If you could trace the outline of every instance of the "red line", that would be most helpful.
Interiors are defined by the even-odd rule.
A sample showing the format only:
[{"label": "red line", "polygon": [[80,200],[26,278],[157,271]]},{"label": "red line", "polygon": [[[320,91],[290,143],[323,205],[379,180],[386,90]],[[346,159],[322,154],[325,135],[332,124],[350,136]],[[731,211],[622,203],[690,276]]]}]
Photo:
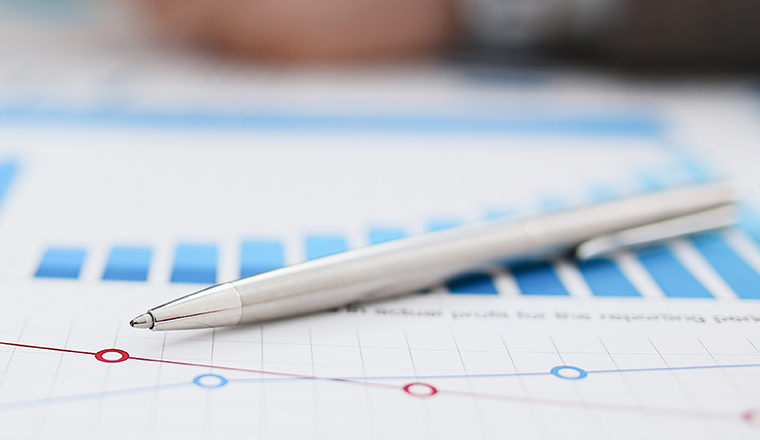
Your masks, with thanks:
[{"label": "red line", "polygon": [[[588,403],[562,400],[546,399],[537,399],[526,397],[486,394],[438,389],[438,394],[444,394],[522,403],[570,407],[576,409],[591,409],[622,412],[630,412],[654,415],[667,415],[681,417],[708,417],[718,419],[728,419],[736,420],[740,419],[733,413],[712,413],[664,408],[649,408],[616,404],[596,403]],[[251,373],[256,373],[301,379],[322,380],[368,386],[387,389],[402,390],[403,388],[396,385],[336,378],[324,377],[232,367],[149,358],[137,357],[130,356],[127,360],[159,363]],[[7,342],[0,341],[0,345],[76,354],[96,355],[95,351],[91,352],[59,348]]]},{"label": "red line", "polygon": [[79,354],[93,355],[97,354],[94,352],[88,352],[68,349],[48,347],[16,343],[6,342],[0,342],[0,345],[4,345],[23,348],[29,348],[50,351]]},{"label": "red line", "polygon": [[192,363],[177,361],[159,359],[136,357],[130,357],[129,360],[133,360],[149,362],[162,363],[174,365],[189,366],[241,372],[256,373],[279,376],[299,379],[322,380],[347,383],[386,388],[401,389],[399,386],[394,385],[359,381],[351,379],[346,379],[314,376],[291,373],[277,372],[249,369],[234,367]]},{"label": "red line", "polygon": [[528,403],[570,407],[576,409],[588,409],[621,412],[631,412],[652,415],[666,415],[678,417],[693,417],[737,420],[741,417],[733,413],[719,413],[715,412],[711,413],[699,411],[684,410],[668,408],[650,408],[610,403],[592,403],[551,399],[547,399],[498,395],[476,393],[470,392],[440,390],[439,388],[438,393],[473,397],[494,400],[511,401],[521,403]]},{"label": "red line", "polygon": [[[378,387],[399,389],[399,387],[394,385],[382,384],[345,379],[313,376],[290,373],[268,371],[206,364],[202,364],[160,359],[137,357],[129,356],[127,360],[160,363],[175,365],[217,369],[221,370],[263,374],[300,379],[323,380],[367,385]],[[90,355],[95,356],[97,352],[92,352],[60,348],[8,342],[0,341],[0,345],[11,346],[21,348],[27,348],[66,353]]]},{"label": "red line", "polygon": [[306,379],[317,379],[319,377],[279,372],[273,372],[261,370],[247,369],[243,368],[222,366],[206,364],[201,364],[159,359],[136,357],[129,356],[129,360],[135,360],[140,361],[162,363],[176,365],[200,367],[242,372],[266,374],[295,378]]}]

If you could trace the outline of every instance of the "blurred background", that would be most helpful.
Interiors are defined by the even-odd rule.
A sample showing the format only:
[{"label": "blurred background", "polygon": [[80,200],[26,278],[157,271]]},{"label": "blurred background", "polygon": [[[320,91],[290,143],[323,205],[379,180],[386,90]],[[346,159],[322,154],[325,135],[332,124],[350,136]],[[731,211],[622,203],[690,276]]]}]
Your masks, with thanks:
[{"label": "blurred background", "polygon": [[750,167],[744,158],[757,142],[758,114],[756,68],[760,59],[760,35],[755,28],[760,12],[759,1],[541,0],[465,0],[363,1],[145,0],[0,0],[0,124],[39,124],[120,125],[149,120],[157,126],[182,126],[220,123],[241,127],[269,123],[242,115],[350,115],[360,117],[495,117],[531,114],[544,115],[633,114],[659,122],[669,141],[706,154],[729,169]]}]

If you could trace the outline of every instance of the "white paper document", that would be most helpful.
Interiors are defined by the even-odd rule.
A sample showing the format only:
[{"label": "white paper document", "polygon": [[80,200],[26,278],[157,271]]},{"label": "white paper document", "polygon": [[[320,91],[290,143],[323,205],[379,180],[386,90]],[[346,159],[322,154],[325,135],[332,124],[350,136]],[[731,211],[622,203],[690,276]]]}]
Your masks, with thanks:
[{"label": "white paper document", "polygon": [[649,135],[584,133],[557,135],[499,133],[254,131],[156,131],[135,129],[61,130],[43,134],[9,129],[0,168],[5,186],[1,213],[0,415],[7,438],[83,437],[284,438],[502,438],[507,435],[523,438],[754,437],[758,434],[760,290],[760,253],[751,228],[739,228],[580,265],[566,260],[511,269],[499,266],[417,295],[276,322],[222,329],[158,333],[129,328],[128,319],[158,304],[213,283],[372,243],[498,216],[526,215],[705,179],[698,164]]},{"label": "white paper document", "polygon": [[[760,232],[756,144],[760,141],[760,106],[755,91],[740,81],[675,88],[665,83],[644,85],[593,73],[483,69],[465,65],[339,70],[292,70],[229,64],[189,64],[154,53],[100,51],[101,39],[71,39],[81,46],[22,50],[0,46],[5,63],[0,68],[0,439],[420,439],[675,439],[755,439],[760,434]],[[161,333],[129,328],[129,320],[147,309],[209,285],[354,248],[483,220],[525,216],[726,177],[734,178],[742,196],[742,225],[580,264],[564,258],[516,267],[494,266],[421,293],[284,320],[225,328]]]}]

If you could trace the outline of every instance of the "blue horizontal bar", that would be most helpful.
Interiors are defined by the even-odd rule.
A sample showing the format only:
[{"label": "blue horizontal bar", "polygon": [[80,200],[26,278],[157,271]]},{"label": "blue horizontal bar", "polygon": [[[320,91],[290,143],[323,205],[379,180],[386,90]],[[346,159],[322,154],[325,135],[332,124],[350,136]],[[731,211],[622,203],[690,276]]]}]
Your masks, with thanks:
[{"label": "blue horizontal bar", "polygon": [[538,207],[543,211],[549,212],[556,211],[560,210],[568,206],[568,200],[558,197],[550,196],[546,196],[539,199]]},{"label": "blue horizontal bar", "polygon": [[663,291],[665,295],[669,297],[686,298],[711,298],[713,297],[707,289],[697,280],[692,275],[677,259],[673,253],[665,246],[654,246],[645,250],[638,252],[638,258],[654,279]]},{"label": "blue horizontal bar", "polygon": [[175,250],[174,264],[171,277],[171,282],[180,283],[188,283],[215,284],[217,277],[217,269],[218,251],[216,246],[210,245],[180,244]]},{"label": "blue horizontal bar", "polygon": [[377,244],[399,239],[406,237],[406,233],[400,229],[378,228],[374,228],[368,231],[368,239],[370,244]]},{"label": "blue horizontal bar", "polygon": [[43,278],[53,278],[76,279],[79,277],[86,255],[86,250],[77,248],[52,248],[47,250],[43,256],[34,277]]},{"label": "blue horizontal bar", "polygon": [[618,266],[612,261],[608,259],[596,259],[578,263],[578,267],[586,282],[595,296],[608,297],[640,297],[641,295],[622,272]]},{"label": "blue horizontal bar", "polygon": [[449,281],[446,285],[450,293],[455,294],[497,295],[498,292],[490,275],[478,273],[472,273],[455,278]]},{"label": "blue horizontal bar", "polygon": [[152,255],[151,249],[147,247],[114,247],[110,253],[106,267],[102,277],[103,280],[126,281],[147,281]]},{"label": "blue horizontal bar", "polygon": [[591,195],[592,199],[596,202],[603,202],[613,200],[619,197],[616,191],[612,188],[605,186],[593,186],[591,190]]},{"label": "blue horizontal bar", "polygon": [[0,108],[0,123],[13,124],[106,125],[153,127],[170,127],[220,129],[351,131],[412,132],[461,132],[528,133],[561,135],[640,136],[657,136],[663,132],[664,124],[658,119],[648,115],[630,114],[609,115],[593,114],[578,116],[556,115],[543,115],[504,117],[440,116],[414,116],[327,114],[304,114],[267,112],[215,113],[200,111],[168,112],[135,111],[117,108],[104,108],[80,111],[69,109],[41,109],[23,106]]},{"label": "blue horizontal bar", "polygon": [[692,241],[696,247],[705,258],[715,269],[740,298],[747,299],[760,299],[760,274],[750,267],[744,259],[737,255],[718,233],[705,233],[693,237]]},{"label": "blue horizontal bar", "polygon": [[499,209],[493,208],[495,209],[490,209],[485,212],[484,217],[485,220],[494,220],[507,218],[516,215],[517,211],[513,209],[503,208],[505,209]]},{"label": "blue horizontal bar", "polygon": [[664,189],[665,185],[662,180],[648,173],[642,173],[639,177],[639,182],[642,188],[646,191],[651,192],[660,191]]},{"label": "blue horizontal bar", "polygon": [[512,273],[523,295],[550,296],[568,296],[569,293],[561,282],[553,268],[549,263],[533,263],[513,268]]},{"label": "blue horizontal bar", "polygon": [[336,254],[348,250],[348,246],[346,241],[343,237],[337,236],[308,236],[306,239],[306,259],[310,260]]},{"label": "blue horizontal bar", "polygon": [[276,241],[246,241],[242,244],[241,253],[241,258],[240,277],[246,277],[273,270],[283,267],[285,262],[283,247],[281,243]]},{"label": "blue horizontal bar", "polygon": [[454,219],[434,219],[428,222],[428,228],[427,226],[428,231],[433,232],[452,228],[460,226],[464,223],[460,220]]}]

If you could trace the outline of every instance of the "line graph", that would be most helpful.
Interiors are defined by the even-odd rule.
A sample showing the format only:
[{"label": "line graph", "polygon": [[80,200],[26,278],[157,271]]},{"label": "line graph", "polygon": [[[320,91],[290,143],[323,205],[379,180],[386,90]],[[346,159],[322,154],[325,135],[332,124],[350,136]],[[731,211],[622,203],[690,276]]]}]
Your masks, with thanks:
[{"label": "line graph", "polygon": [[[549,371],[537,372],[489,374],[454,375],[343,377],[326,377],[207,364],[133,356],[124,350],[113,348],[91,351],[0,341],[0,345],[8,347],[56,352],[64,354],[85,355],[94,357],[97,361],[109,364],[117,364],[129,361],[158,363],[223,371],[231,371],[276,376],[271,378],[227,378],[218,374],[200,374],[189,381],[135,388],[5,403],[0,404],[0,412],[46,404],[65,403],[80,400],[96,399],[194,386],[210,389],[222,387],[230,383],[238,383],[290,381],[324,381],[401,391],[416,398],[430,398],[436,395],[516,402],[527,404],[566,407],[673,417],[705,417],[718,420],[743,421],[759,428],[760,410],[750,409],[740,414],[729,412],[710,412],[668,408],[644,407],[618,404],[585,402],[580,406],[578,402],[562,400],[448,390],[418,380],[437,380],[522,377],[527,376],[551,376],[565,380],[580,380],[597,374],[700,370],[711,370],[743,368],[760,368],[760,364],[699,365],[680,367],[665,367],[594,370],[586,370],[570,365],[559,365]],[[384,380],[414,380],[401,385],[373,382]]]}]

